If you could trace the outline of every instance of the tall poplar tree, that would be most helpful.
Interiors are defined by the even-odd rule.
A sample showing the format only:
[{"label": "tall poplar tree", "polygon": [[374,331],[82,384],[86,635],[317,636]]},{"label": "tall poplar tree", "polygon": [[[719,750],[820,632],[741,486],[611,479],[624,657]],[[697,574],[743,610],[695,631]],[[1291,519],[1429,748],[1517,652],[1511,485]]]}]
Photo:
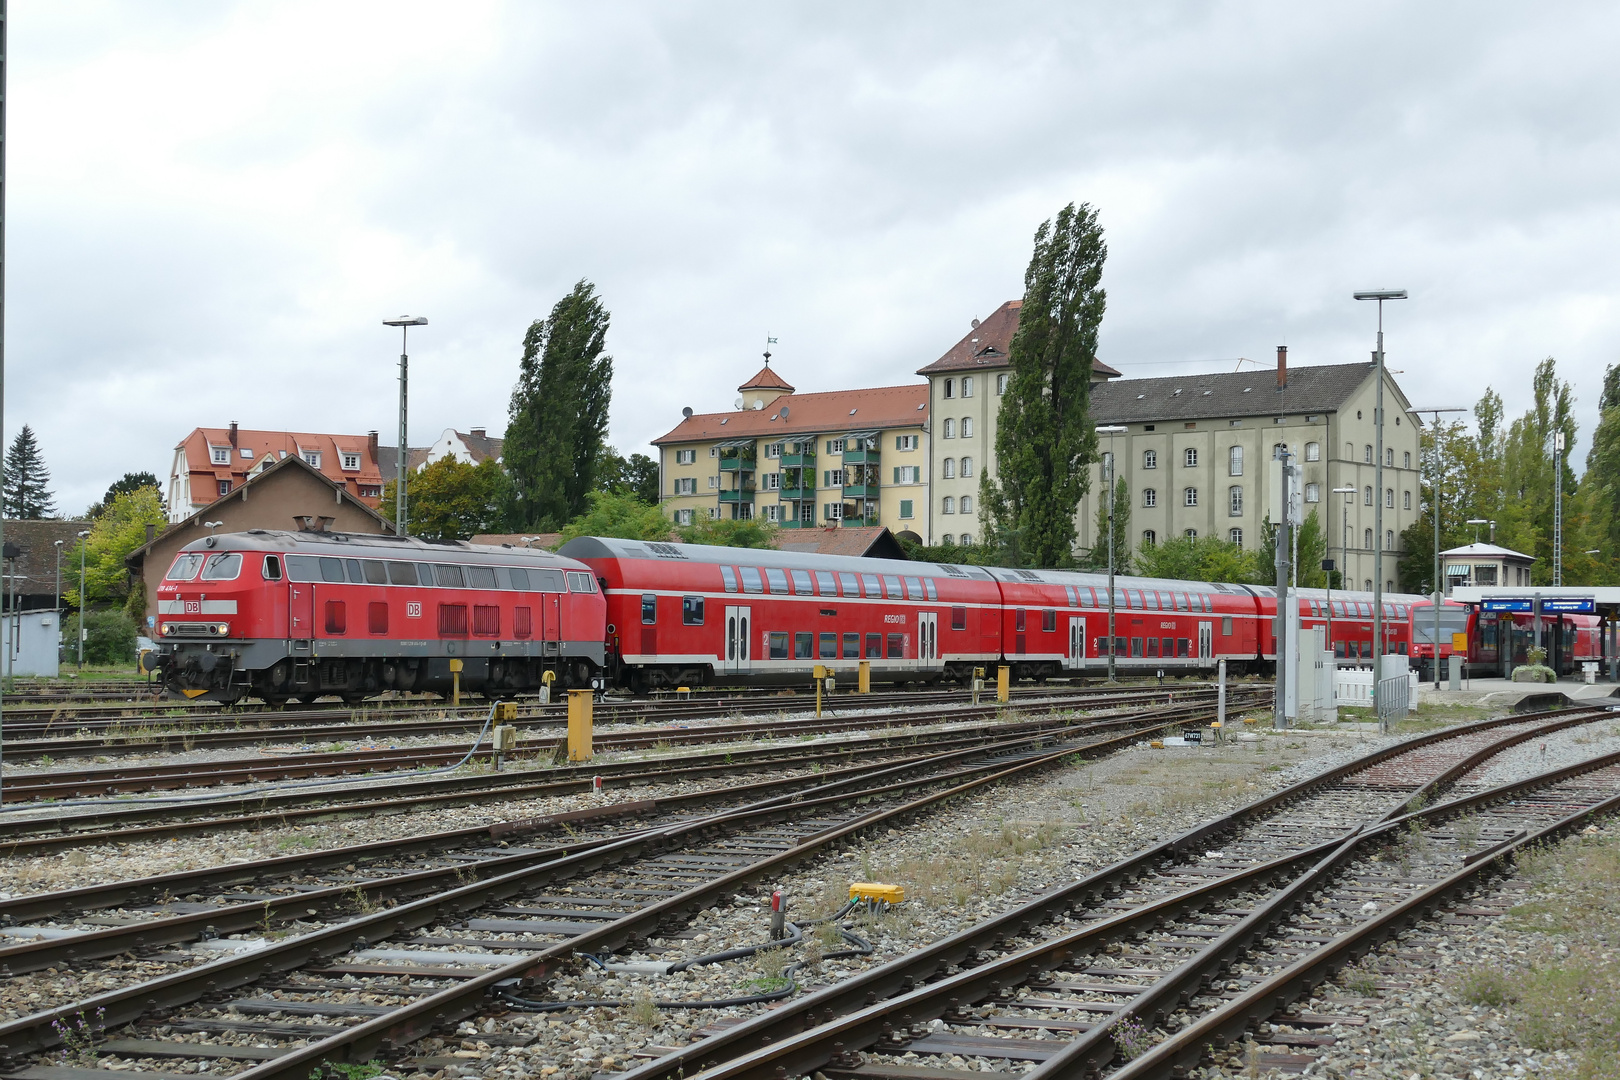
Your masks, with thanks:
[{"label": "tall poplar tree", "polygon": [[24,424],[13,441],[5,462],[3,502],[5,516],[14,519],[40,519],[52,516],[56,513],[54,499],[49,490],[49,473],[46,467],[34,433],[29,425]]},{"label": "tall poplar tree", "polygon": [[512,478],[511,525],[527,529],[558,529],[587,509],[589,493],[597,488],[597,472],[603,455],[611,394],[612,358],[603,352],[610,318],[590,281],[582,280],[552,310],[548,318],[533,322],[525,335],[518,380],[511,399],[502,460]]},{"label": "tall poplar tree", "polygon": [[1009,347],[1010,379],[1000,407],[996,445],[996,476],[985,470],[981,478],[981,505],[987,540],[999,545],[1010,564],[1048,567],[1070,565],[1073,555],[1076,509],[1089,488],[1088,466],[1096,458],[1096,437],[1089,411],[1090,376],[1107,295],[1099,285],[1107,252],[1095,208],[1070,204],[1036,231],[1019,322]]}]

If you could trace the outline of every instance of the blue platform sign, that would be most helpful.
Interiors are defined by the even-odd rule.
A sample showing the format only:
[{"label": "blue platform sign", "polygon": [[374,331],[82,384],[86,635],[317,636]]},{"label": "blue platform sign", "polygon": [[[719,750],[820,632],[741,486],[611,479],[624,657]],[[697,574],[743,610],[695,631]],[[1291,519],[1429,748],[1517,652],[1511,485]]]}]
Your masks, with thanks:
[{"label": "blue platform sign", "polygon": [[1544,613],[1560,614],[1565,613],[1593,613],[1595,609],[1595,601],[1591,598],[1561,598],[1546,598],[1542,602],[1542,609]]},{"label": "blue platform sign", "polygon": [[1482,601],[1482,610],[1497,612],[1532,612],[1534,602],[1530,599],[1486,599]]}]

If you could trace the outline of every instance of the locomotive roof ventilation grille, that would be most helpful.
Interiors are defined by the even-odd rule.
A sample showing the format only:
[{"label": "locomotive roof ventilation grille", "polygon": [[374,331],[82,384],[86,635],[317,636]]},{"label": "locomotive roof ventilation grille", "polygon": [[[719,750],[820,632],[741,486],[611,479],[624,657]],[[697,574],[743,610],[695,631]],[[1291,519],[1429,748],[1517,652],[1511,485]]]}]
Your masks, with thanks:
[{"label": "locomotive roof ventilation grille", "polygon": [[947,575],[965,579],[971,576],[957,566],[949,564],[937,564]]},{"label": "locomotive roof ventilation grille", "polygon": [[661,558],[676,559],[687,559],[685,553],[677,546],[669,543],[649,542],[645,544],[648,551]]},{"label": "locomotive roof ventilation grille", "polygon": [[1043,580],[1037,573],[1029,570],[1020,569],[1016,571],[1019,577],[1026,581],[1039,582]]}]

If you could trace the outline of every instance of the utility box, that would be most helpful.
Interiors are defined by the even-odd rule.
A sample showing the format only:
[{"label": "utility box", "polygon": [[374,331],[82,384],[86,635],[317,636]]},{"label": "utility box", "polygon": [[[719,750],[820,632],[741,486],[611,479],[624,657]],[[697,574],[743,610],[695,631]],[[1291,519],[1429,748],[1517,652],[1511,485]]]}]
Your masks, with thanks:
[{"label": "utility box", "polygon": [[1448,665],[1448,690],[1460,690],[1461,686],[1463,663],[1463,657],[1456,654],[1447,657]]},{"label": "utility box", "polygon": [[568,761],[586,761],[592,758],[593,713],[594,691],[587,689],[569,689],[568,694],[567,735]]},{"label": "utility box", "polygon": [[518,739],[518,729],[511,725],[496,725],[493,730],[493,746],[498,752],[509,753],[517,749]]},{"label": "utility box", "polygon": [[56,610],[41,610],[0,616],[0,675],[55,677],[59,674],[59,658],[61,646],[60,615]]}]

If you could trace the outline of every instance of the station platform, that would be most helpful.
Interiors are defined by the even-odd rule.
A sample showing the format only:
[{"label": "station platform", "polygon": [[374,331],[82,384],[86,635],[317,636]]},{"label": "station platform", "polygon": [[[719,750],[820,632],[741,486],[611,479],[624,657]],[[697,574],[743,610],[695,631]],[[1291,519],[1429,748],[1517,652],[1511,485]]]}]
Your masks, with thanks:
[{"label": "station platform", "polygon": [[[1528,698],[1559,693],[1573,702],[1613,698],[1615,706],[1620,707],[1620,686],[1603,680],[1589,684],[1578,678],[1565,678],[1555,683],[1537,683],[1515,682],[1499,678],[1464,679],[1461,689],[1454,691],[1446,689],[1435,690],[1432,682],[1419,684],[1418,704],[1476,705],[1482,707],[1510,710]],[[1549,703],[1546,708],[1557,707]]]}]

